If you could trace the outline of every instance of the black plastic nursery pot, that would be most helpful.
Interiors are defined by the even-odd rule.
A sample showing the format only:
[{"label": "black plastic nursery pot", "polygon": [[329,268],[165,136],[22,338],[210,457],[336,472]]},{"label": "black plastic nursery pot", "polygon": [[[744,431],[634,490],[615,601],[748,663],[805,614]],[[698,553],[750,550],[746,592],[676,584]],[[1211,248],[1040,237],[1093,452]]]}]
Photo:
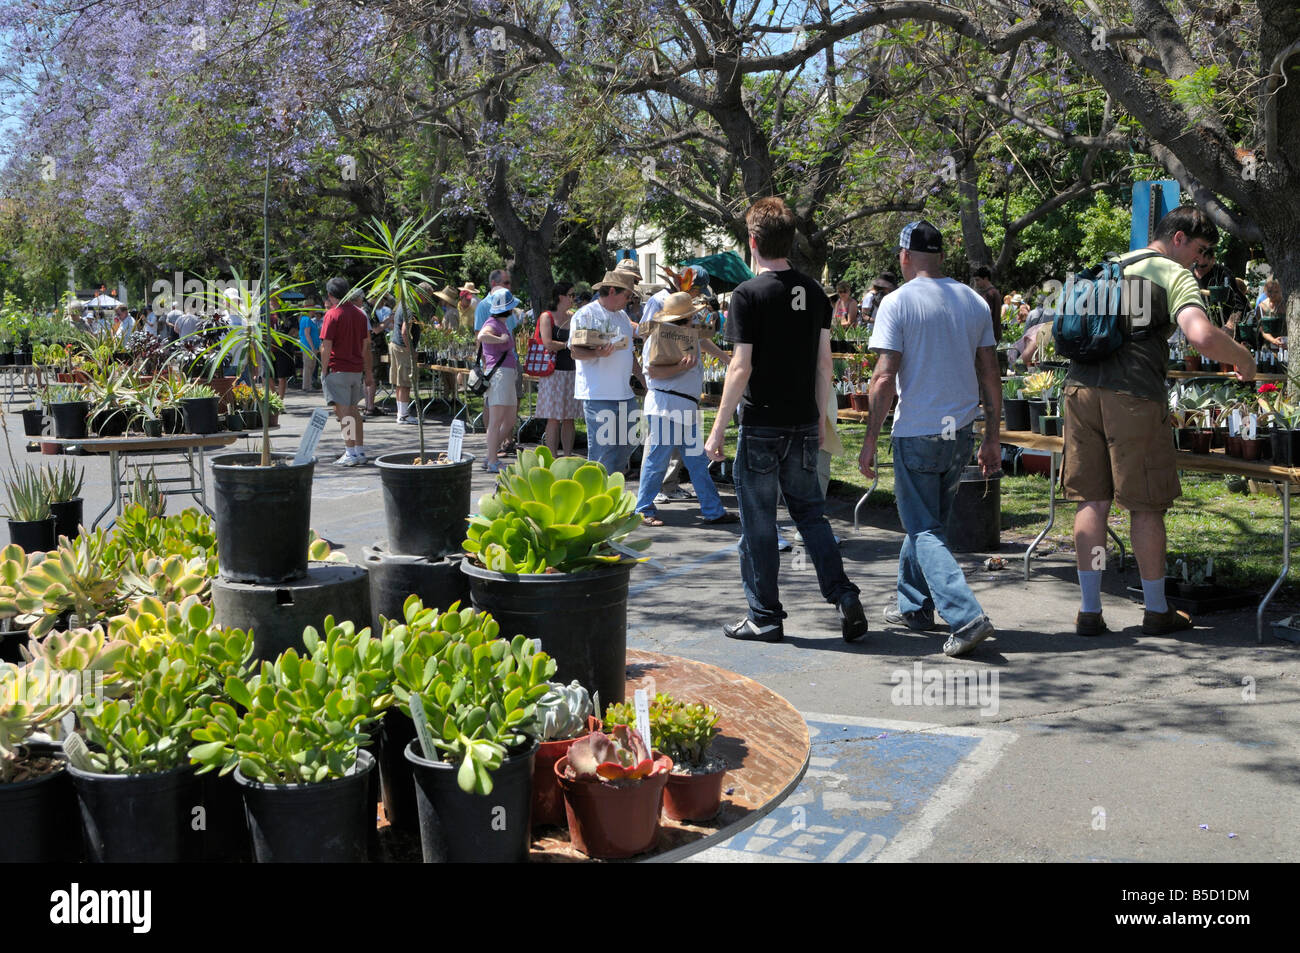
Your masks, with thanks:
[{"label": "black plastic nursery pot", "polygon": [[380,741],[378,753],[382,799],[387,819],[394,829],[413,834],[419,830],[419,818],[411,763],[405,758],[405,749],[416,737],[414,722],[402,708],[395,706],[386,712],[380,724]]},{"label": "black plastic nursery pot", "polygon": [[182,411],[176,407],[165,407],[160,410],[163,434],[178,434],[184,432],[184,417]]},{"label": "black plastic nursery pot", "polygon": [[218,456],[212,461],[219,572],[228,581],[274,584],[303,577],[307,570],[312,481],[315,461],[296,465],[288,454],[272,454],[272,466],[260,467],[260,453],[237,453]]},{"label": "black plastic nursery pot", "polygon": [[77,816],[77,800],[65,764],[54,771],[27,780],[0,785],[0,863],[76,862],[82,858],[81,839]]},{"label": "black plastic nursery pot", "polygon": [[534,758],[538,745],[533,741],[527,750],[507,757],[492,775],[493,789],[487,796],[461,791],[457,781],[458,764],[429,761],[421,755],[418,740],[412,740],[404,752],[414,772],[423,858],[426,863],[465,862],[506,863],[527,861],[531,839],[531,808]]},{"label": "black plastic nursery pot", "polygon": [[21,412],[24,425],[24,434],[29,437],[42,436],[43,425],[45,414],[44,409],[26,409]]},{"label": "black plastic nursery pot", "polygon": [[381,476],[384,507],[389,547],[394,554],[422,556],[433,560],[460,551],[471,506],[471,481],[475,456],[462,453],[462,460],[456,463],[414,466],[411,462],[419,456],[418,451],[409,450],[381,455],[376,461]]},{"label": "black plastic nursery pot", "polygon": [[89,412],[90,403],[83,401],[51,403],[50,408],[54,421],[54,436],[59,439],[83,439],[87,437],[87,416]]},{"label": "black plastic nursery pot", "polygon": [[56,519],[52,516],[42,520],[28,521],[8,521],[9,534],[11,543],[18,544],[26,553],[51,551],[56,545]]},{"label": "black plastic nursery pot", "polygon": [[181,402],[183,410],[186,431],[195,434],[210,434],[218,431],[219,398],[213,397],[202,397],[198,398],[183,398]]},{"label": "black plastic nursery pot", "polygon": [[202,832],[194,829],[195,808],[202,805],[200,782],[189,764],[161,773],[121,775],[84,771],[70,764],[67,769],[72,778],[79,802],[87,859],[93,862],[111,863],[150,862],[189,862],[199,860],[202,854]]},{"label": "black plastic nursery pot", "polygon": [[358,750],[356,772],[344,777],[317,783],[271,784],[249,780],[236,768],[235,777],[242,790],[255,859],[259,863],[299,862],[304,863],[359,863],[368,860],[370,832],[376,825],[375,805],[369,801],[370,773],[375,769],[375,759],[366,751]]},{"label": "black plastic nursery pot", "polygon": [[1028,407],[1030,430],[1034,433],[1041,433],[1040,426],[1040,416],[1047,414],[1047,404],[1046,400],[1029,399],[1027,402]]},{"label": "black plastic nursery pot", "polygon": [[1005,413],[1005,426],[1008,431],[1030,431],[1029,399],[1010,398],[1003,401]]},{"label": "black plastic nursery pot", "polygon": [[203,805],[205,813],[202,843],[202,857],[205,862],[230,863],[248,862],[251,858],[251,844],[241,789],[232,773],[223,776],[214,771],[199,775]]},{"label": "black plastic nursery pot", "polygon": [[469,578],[473,607],[491,613],[500,626],[501,635],[510,638],[519,633],[541,641],[541,648],[557,662],[556,680],[566,684],[575,679],[594,694],[599,691],[601,711],[611,703],[625,701],[627,602],[631,562],[577,573],[507,574],[486,570],[465,559],[461,569]]},{"label": "black plastic nursery pot", "polygon": [[410,595],[417,595],[425,607],[447,610],[453,603],[469,604],[469,578],[460,570],[463,554],[435,560],[418,556],[396,555],[387,551],[381,542],[363,549],[363,564],[368,574],[372,630],[378,634],[382,626],[381,617],[392,620],[403,618],[403,606]]},{"label": "black plastic nursery pot", "polygon": [[101,438],[117,437],[123,435],[126,431],[131,418],[126,411],[119,408],[112,408],[97,412],[90,417],[90,430]]}]

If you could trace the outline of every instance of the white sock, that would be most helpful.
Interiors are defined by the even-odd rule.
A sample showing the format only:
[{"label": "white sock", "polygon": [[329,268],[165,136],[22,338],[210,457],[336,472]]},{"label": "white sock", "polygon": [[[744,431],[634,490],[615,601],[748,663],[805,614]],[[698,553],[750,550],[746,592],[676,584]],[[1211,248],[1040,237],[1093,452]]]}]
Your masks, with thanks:
[{"label": "white sock", "polygon": [[365,447],[360,445],[356,445],[354,449],[357,454],[363,456],[368,454]]},{"label": "white sock", "polygon": [[1081,608],[1082,612],[1097,613],[1102,612],[1101,593],[1102,571],[1090,571],[1078,570],[1078,576],[1082,603]]},{"label": "white sock", "polygon": [[1141,579],[1143,591],[1145,608],[1149,611],[1159,613],[1167,612],[1169,607],[1166,599],[1165,578],[1161,578],[1154,580]]},{"label": "white sock", "polygon": [[409,414],[410,402],[404,403],[399,401],[397,404],[397,414],[399,418],[408,416]]}]

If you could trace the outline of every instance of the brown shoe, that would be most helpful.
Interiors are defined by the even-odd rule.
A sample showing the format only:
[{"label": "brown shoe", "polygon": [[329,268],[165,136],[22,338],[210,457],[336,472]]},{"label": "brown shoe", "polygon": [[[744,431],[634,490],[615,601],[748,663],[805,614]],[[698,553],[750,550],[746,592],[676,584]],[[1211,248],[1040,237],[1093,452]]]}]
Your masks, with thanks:
[{"label": "brown shoe", "polygon": [[1089,612],[1079,611],[1076,617],[1076,636],[1097,636],[1110,631],[1105,623],[1101,612]]},{"label": "brown shoe", "polygon": [[1144,610],[1142,633],[1150,635],[1166,635],[1193,628],[1192,620],[1188,614],[1172,608],[1163,613],[1158,613],[1148,610]]}]

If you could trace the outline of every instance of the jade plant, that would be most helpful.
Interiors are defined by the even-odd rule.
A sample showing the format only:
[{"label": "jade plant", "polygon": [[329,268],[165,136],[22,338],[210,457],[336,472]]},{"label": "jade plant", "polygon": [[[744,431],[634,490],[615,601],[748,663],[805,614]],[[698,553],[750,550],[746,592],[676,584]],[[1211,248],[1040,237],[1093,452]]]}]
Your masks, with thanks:
[{"label": "jade plant", "polygon": [[595,731],[576,741],[568,750],[566,775],[575,780],[597,781],[619,786],[625,786],[671,770],[672,762],[665,756],[655,754],[648,749],[641,735],[627,725],[617,725],[609,735],[601,731]]},{"label": "jade plant", "polygon": [[477,514],[471,517],[464,547],[474,561],[487,569],[504,573],[533,574],[549,572],[576,572],[636,558],[635,551],[647,548],[650,540],[622,543],[642,520],[635,510],[635,497],[624,488],[623,474],[607,474],[604,467],[572,456],[555,460],[546,447],[521,451],[517,462],[500,473],[496,495],[481,497]]},{"label": "jade plant", "polygon": [[25,757],[23,745],[35,733],[52,726],[69,708],[73,699],[65,693],[51,688],[60,684],[44,661],[35,661],[22,665],[0,661],[0,783],[11,783],[26,780],[35,773]]},{"label": "jade plant", "polygon": [[549,683],[549,690],[537,703],[538,732],[540,742],[574,739],[588,731],[588,718],[595,713],[590,694],[580,683],[575,680],[568,685],[555,682]]},{"label": "jade plant", "polygon": [[306,656],[291,648],[247,678],[227,677],[224,692],[242,711],[226,701],[214,701],[192,732],[191,760],[200,766],[199,774],[218,769],[223,775],[237,768],[248,779],[271,784],[317,783],[343,776],[355,766],[358,749],[370,741],[366,730],[392,701],[390,682],[395,641],[373,640],[368,628],[357,631],[351,623],[326,618],[324,639],[311,627],[303,633]]},{"label": "jade plant", "polygon": [[[649,707],[652,747],[671,758],[675,767],[702,768],[708,763],[710,746],[720,730],[717,726],[719,715],[713,708],[705,704],[680,702],[665,694],[658,693]],[[635,710],[625,702],[609,705],[604,722],[606,727],[635,724]]]}]

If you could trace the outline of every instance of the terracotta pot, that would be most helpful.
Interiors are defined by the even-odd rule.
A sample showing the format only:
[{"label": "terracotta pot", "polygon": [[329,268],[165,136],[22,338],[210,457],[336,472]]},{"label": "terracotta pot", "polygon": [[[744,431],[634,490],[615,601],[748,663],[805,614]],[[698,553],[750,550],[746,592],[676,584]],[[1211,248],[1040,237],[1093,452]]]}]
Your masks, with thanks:
[{"label": "terracotta pot", "polygon": [[1239,458],[1243,456],[1242,446],[1243,438],[1239,436],[1227,435],[1225,445],[1225,454],[1230,457]]},{"label": "terracotta pot", "polygon": [[708,821],[717,815],[721,807],[721,796],[727,771],[725,769],[709,774],[681,775],[670,774],[666,786],[663,809],[665,816],[676,821]]},{"label": "terracotta pot", "polygon": [[1210,431],[1198,430],[1193,433],[1189,448],[1193,453],[1206,454],[1210,452],[1214,434]]},{"label": "terracotta pot", "polygon": [[1187,372],[1199,372],[1200,368],[1200,357],[1184,357],[1184,367]]},{"label": "terracotta pot", "polygon": [[853,393],[849,395],[851,409],[855,411],[865,412],[869,410],[869,394],[861,393]]},{"label": "terracotta pot", "polygon": [[47,455],[59,455],[63,453],[63,449],[62,445],[56,443],[41,441],[41,453]]},{"label": "terracotta pot", "polygon": [[1262,438],[1248,439],[1242,438],[1238,438],[1242,452],[1243,459],[1247,461],[1258,461],[1261,457],[1263,448],[1266,441]]},{"label": "terracotta pot", "polygon": [[573,780],[564,776],[569,763],[566,755],[555,764],[554,773],[563,792],[571,842],[575,848],[592,858],[611,859],[630,857],[652,848],[656,844],[661,807],[672,761],[661,754],[655,760],[668,768],[664,772],[625,786],[598,781]]},{"label": "terracotta pot", "polygon": [[564,804],[564,797],[555,773],[555,765],[567,755],[568,750],[578,738],[541,742],[535,758],[532,811],[532,824],[534,828],[545,826],[564,826],[567,819]]}]

